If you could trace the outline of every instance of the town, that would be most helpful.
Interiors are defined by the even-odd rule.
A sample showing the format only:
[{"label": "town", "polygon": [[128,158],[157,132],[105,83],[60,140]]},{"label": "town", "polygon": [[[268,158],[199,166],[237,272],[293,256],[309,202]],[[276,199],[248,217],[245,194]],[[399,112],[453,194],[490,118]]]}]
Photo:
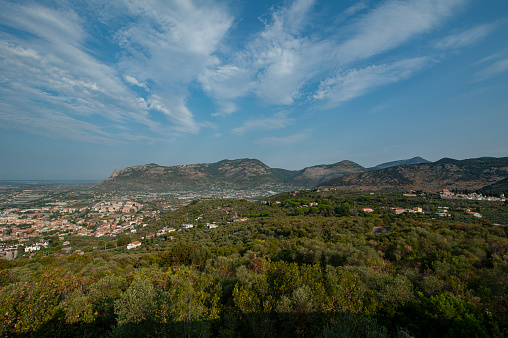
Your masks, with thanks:
[{"label": "town", "polygon": [[[76,189],[71,189],[62,193],[61,189],[30,189],[12,188],[4,189],[0,201],[0,257],[13,260],[17,254],[33,255],[49,246],[48,240],[57,239],[61,245],[62,253],[81,252],[79,248],[71,248],[70,237],[102,238],[115,237],[122,235],[130,235],[135,241],[124,244],[127,249],[134,249],[142,245],[138,240],[146,240],[156,237],[161,237],[165,240],[172,240],[178,231],[199,226],[209,229],[219,227],[215,222],[205,222],[199,219],[183,221],[176,227],[144,228],[160,219],[166,213],[189,205],[192,201],[223,198],[256,200],[262,205],[282,207],[283,202],[262,199],[277,194],[273,191],[251,190],[240,191],[234,190],[210,191],[206,192],[182,191],[167,193],[91,193],[80,186]],[[494,197],[473,193],[456,193],[444,188],[441,193],[434,196],[442,201],[451,201],[455,200],[472,201],[506,202],[505,196]],[[425,214],[423,207],[414,205],[407,209],[396,205],[385,207],[384,212],[397,215],[408,214]],[[301,215],[321,207],[316,201],[305,204],[296,203],[295,215]],[[427,206],[427,215],[450,218],[452,214],[448,206],[440,205],[430,211]],[[412,191],[398,195],[403,198],[427,201],[428,196]],[[466,208],[458,208],[461,214],[469,217],[482,218],[480,212]],[[357,208],[357,212],[368,214],[376,213],[374,207],[362,206]],[[249,218],[237,216],[231,222],[243,222]],[[295,196],[310,189],[292,191],[289,196]],[[326,188],[315,191],[332,192],[336,189]],[[104,244],[103,250],[109,246]]]},{"label": "town", "polygon": [[[253,200],[275,194],[275,191],[259,189],[242,190],[228,189],[211,189],[207,191],[177,191],[169,193],[118,193],[114,192],[104,193],[91,193],[86,190],[87,184],[42,184],[22,185],[11,184],[0,187],[0,258],[13,259],[19,253],[34,254],[48,247],[47,238],[58,239],[63,246],[62,250],[67,253],[71,251],[67,238],[74,236],[93,237],[114,237],[124,234],[134,235],[150,223],[158,220],[164,213],[184,207],[195,200],[224,198]],[[147,234],[146,239],[163,235],[176,230],[163,228]],[[137,248],[141,243],[134,242],[127,245],[127,249]],[[192,228],[193,224],[182,224],[180,229]],[[207,223],[206,228],[218,227],[214,224]]]}]

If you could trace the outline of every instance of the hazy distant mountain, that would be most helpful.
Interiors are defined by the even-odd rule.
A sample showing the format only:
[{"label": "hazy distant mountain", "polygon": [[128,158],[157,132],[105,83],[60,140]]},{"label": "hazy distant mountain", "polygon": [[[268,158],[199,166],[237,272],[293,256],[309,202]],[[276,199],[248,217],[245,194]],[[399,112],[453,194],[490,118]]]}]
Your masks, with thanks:
[{"label": "hazy distant mountain", "polygon": [[386,189],[391,190],[422,190],[430,192],[436,192],[446,188],[452,188],[475,190],[497,183],[508,177],[508,157],[503,158],[484,158],[461,160],[445,158],[433,163],[409,164],[344,176],[321,183],[320,186],[328,186],[343,189],[376,190]]},{"label": "hazy distant mountain", "polygon": [[395,161],[383,163],[371,168],[368,169],[371,170],[375,170],[382,169],[395,166],[409,164],[429,163],[431,162],[421,157],[414,157],[410,159],[408,159]]},{"label": "hazy distant mountain", "polygon": [[291,180],[295,185],[314,186],[324,181],[354,173],[364,172],[367,169],[353,161],[345,160],[334,164],[326,165],[325,164],[308,167],[299,171],[297,175],[292,178]]}]

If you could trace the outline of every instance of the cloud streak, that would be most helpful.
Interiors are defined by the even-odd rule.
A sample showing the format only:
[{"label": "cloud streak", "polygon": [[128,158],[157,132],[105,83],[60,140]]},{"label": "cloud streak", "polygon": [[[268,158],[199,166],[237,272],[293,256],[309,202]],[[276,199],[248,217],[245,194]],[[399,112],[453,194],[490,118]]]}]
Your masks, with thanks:
[{"label": "cloud streak", "polygon": [[498,25],[497,23],[492,23],[490,24],[483,24],[469,29],[463,32],[456,34],[448,36],[442,39],[435,43],[435,47],[439,49],[445,49],[466,47],[475,43],[486,36],[494,30]]},{"label": "cloud streak", "polygon": [[391,64],[373,65],[360,69],[351,69],[344,73],[338,74],[334,77],[321,82],[318,89],[314,95],[314,99],[321,100],[326,99],[329,106],[335,106],[341,103],[363,95],[369,90],[378,87],[397,82],[407,78],[430,63],[429,59],[425,57],[421,57],[395,62]]},{"label": "cloud streak", "polygon": [[343,64],[371,57],[395,48],[407,42],[416,36],[430,31],[442,23],[444,19],[451,16],[466,1],[460,0],[441,1],[437,0],[425,0],[395,1],[387,1],[363,16],[356,22],[347,27],[344,31],[353,37],[347,39],[336,48],[335,54]]},{"label": "cloud streak", "polygon": [[290,124],[294,122],[294,120],[287,117],[287,113],[283,112],[280,112],[271,117],[259,119],[251,119],[247,121],[240,127],[234,128],[232,131],[234,134],[241,135],[248,131],[257,130],[267,130],[280,129],[284,128]]},{"label": "cloud streak", "polygon": [[[209,1],[154,1],[142,2],[120,0],[102,5],[93,2],[81,5],[51,6],[29,3],[21,4],[7,1],[0,5],[0,18],[7,29],[0,30],[0,93],[3,125],[28,131],[27,122],[40,121],[41,117],[70,127],[74,135],[42,123],[48,134],[91,142],[126,142],[148,138],[195,134],[212,125],[207,119],[218,116],[225,119],[242,108],[246,100],[277,111],[292,111],[291,118],[285,113],[248,117],[230,132],[240,136],[252,131],[283,129],[293,124],[298,117],[295,108],[304,106],[332,108],[366,94],[377,88],[408,79],[437,60],[430,54],[473,45],[495,30],[497,23],[480,24],[444,38],[433,37],[427,56],[415,48],[397,55],[397,50],[426,34],[435,33],[452,15],[463,8],[467,0],[386,0],[369,7],[367,2],[360,2],[338,13],[327,13],[325,23],[320,22],[316,0],[296,0],[271,7],[262,17],[261,29],[243,37],[242,44],[228,45],[242,19],[233,15],[228,3]],[[477,76],[485,79],[506,70],[506,59],[498,59]],[[215,109],[193,110],[191,100],[204,93],[215,103]],[[299,137],[259,140],[258,144],[265,142],[284,143]],[[96,37],[101,34],[108,36],[102,41]]]},{"label": "cloud streak", "polygon": [[286,146],[298,143],[308,138],[311,134],[310,130],[306,130],[306,131],[288,136],[284,137],[265,137],[254,142],[257,144],[267,146]]},{"label": "cloud streak", "polygon": [[[367,89],[380,86],[380,76],[376,77],[376,83],[371,85],[365,84],[361,86],[363,90],[356,90],[354,95],[347,95],[342,91],[337,91],[341,97],[333,99],[331,95],[323,95],[323,88],[318,89],[318,93],[309,93],[309,88],[318,84],[322,86],[327,83],[331,84],[349,70],[358,73],[354,65],[394,49],[425,33],[432,31],[463,6],[465,0],[440,1],[434,0],[392,1],[384,2],[369,11],[363,3],[349,8],[339,15],[345,21],[333,35],[322,35],[309,31],[308,26],[313,14],[314,1],[294,1],[290,6],[273,10],[262,31],[250,41],[227,62],[223,62],[208,68],[200,74],[199,79],[204,90],[217,100],[220,110],[216,115],[226,115],[232,113],[237,106],[233,102],[238,98],[253,95],[270,104],[283,105],[290,105],[310,99],[329,99],[328,106],[365,94]],[[385,76],[386,83],[392,83],[406,78],[414,72],[404,72],[408,75]],[[477,39],[481,38],[481,30],[489,30],[486,25],[473,34]],[[346,20],[348,17],[359,12],[363,13],[355,19]],[[394,71],[403,64],[395,64],[390,68]],[[407,63],[414,62],[418,58],[407,58]],[[335,75],[327,78],[330,73]]]},{"label": "cloud streak", "polygon": [[[13,30],[0,32],[0,50],[2,78],[0,96],[9,108],[1,114],[7,119],[10,113],[24,118],[10,118],[9,123],[10,128],[25,128],[22,121],[36,120],[45,114],[45,110],[55,112],[51,115],[54,122],[68,123],[65,118],[76,121],[75,126],[82,125],[82,133],[74,133],[72,139],[80,136],[86,143],[93,139],[90,126],[105,121],[131,130],[130,139],[145,139],[140,135],[134,136],[139,124],[159,134],[169,131],[184,133],[198,133],[202,123],[197,123],[187,106],[188,86],[204,66],[213,63],[215,59],[211,54],[231,24],[231,19],[221,7],[197,7],[190,2],[156,2],[137,4],[127,1],[116,3],[117,21],[129,18],[130,22],[127,27],[111,22],[100,30],[118,26],[113,41],[123,56],[118,63],[114,57],[105,60],[98,57],[88,46],[94,38],[85,30],[101,22],[87,22],[80,16],[82,8],[70,9],[51,8],[40,5],[20,5],[13,3],[4,3],[0,15],[3,24]],[[99,143],[109,136],[112,144],[123,134],[107,133],[98,138]],[[152,112],[162,113],[168,122],[152,119]],[[69,138],[68,134],[53,128],[51,134]],[[137,87],[145,90],[140,92]]]},{"label": "cloud streak", "polygon": [[499,76],[504,73],[508,71],[508,56],[505,56],[505,57],[501,59],[494,62],[481,71],[476,74],[476,78],[479,80],[485,80],[492,77]]}]

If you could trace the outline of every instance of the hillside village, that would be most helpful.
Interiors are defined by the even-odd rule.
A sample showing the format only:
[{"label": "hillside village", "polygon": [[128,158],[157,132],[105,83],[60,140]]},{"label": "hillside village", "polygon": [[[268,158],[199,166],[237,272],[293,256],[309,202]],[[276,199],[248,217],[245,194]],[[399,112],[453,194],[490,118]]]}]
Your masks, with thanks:
[{"label": "hillside village", "polygon": [[504,193],[500,193],[499,197],[493,196],[484,196],[483,194],[479,194],[474,192],[468,193],[457,193],[453,192],[448,189],[443,189],[443,190],[440,194],[441,198],[446,199],[461,199],[465,200],[488,201],[494,201],[505,202],[506,200]]},{"label": "hillside village", "polygon": [[39,239],[44,237],[64,239],[69,236],[88,236],[92,237],[115,236],[126,232],[135,233],[139,227],[146,226],[145,219],[158,219],[160,212],[151,208],[143,210],[145,205],[131,201],[107,201],[96,203],[90,207],[76,208],[65,207],[61,204],[52,207],[30,208],[14,208],[6,209],[0,212],[0,242],[7,242],[17,241],[16,245],[4,246],[5,251],[11,252],[13,248],[24,247],[24,252],[38,251],[42,248],[47,248],[48,242],[38,243]]}]

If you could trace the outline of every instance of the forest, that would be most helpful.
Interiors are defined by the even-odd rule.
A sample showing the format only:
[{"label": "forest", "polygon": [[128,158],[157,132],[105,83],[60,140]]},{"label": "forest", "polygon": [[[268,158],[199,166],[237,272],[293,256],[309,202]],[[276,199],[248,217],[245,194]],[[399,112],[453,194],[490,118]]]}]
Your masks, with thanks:
[{"label": "forest", "polygon": [[[147,231],[165,226],[177,228],[183,223],[192,222],[196,227],[173,232],[163,237],[144,239],[141,247],[130,252],[122,248],[111,250],[93,250],[83,255],[54,253],[42,256],[0,262],[0,332],[3,336],[122,337],[144,336],[183,337],[506,337],[508,332],[508,242],[506,226],[500,224],[508,214],[506,203],[490,204],[460,201],[438,201],[437,197],[411,198],[381,193],[304,191],[279,194],[264,201],[226,200],[196,201],[184,208],[169,213]],[[422,207],[424,213],[390,214],[389,207],[414,208]],[[451,217],[435,218],[435,209],[444,205],[450,209]],[[465,208],[486,214],[482,219],[463,215]],[[206,223],[216,223],[218,228],[206,229]],[[366,206],[374,209],[372,213],[361,212]]]}]

